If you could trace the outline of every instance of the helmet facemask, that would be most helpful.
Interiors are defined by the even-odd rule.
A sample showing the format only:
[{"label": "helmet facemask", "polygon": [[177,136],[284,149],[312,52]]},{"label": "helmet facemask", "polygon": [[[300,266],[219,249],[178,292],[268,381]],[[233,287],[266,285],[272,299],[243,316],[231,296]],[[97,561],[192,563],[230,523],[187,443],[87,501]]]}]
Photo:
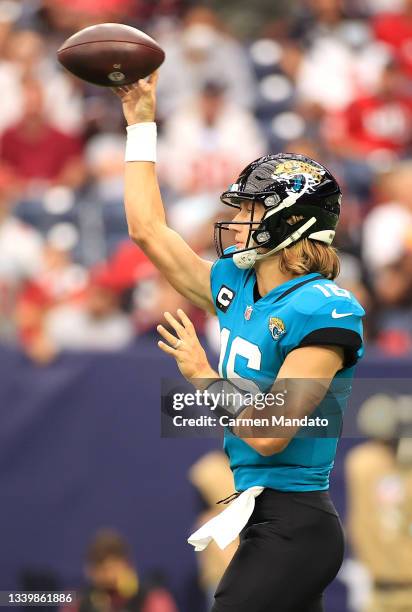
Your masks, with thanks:
[{"label": "helmet facemask", "polygon": [[[241,202],[250,199],[252,207],[249,221],[232,221],[218,222],[214,224],[214,238],[216,250],[219,258],[225,258],[234,257],[239,253],[246,253],[245,262],[251,256],[255,262],[255,253],[258,246],[264,247],[266,240],[261,240],[260,246],[255,242],[256,236],[253,235],[262,228],[263,217],[259,222],[254,220],[256,209],[256,202],[259,200],[245,197],[231,197],[229,201],[224,202],[240,211],[241,206]],[[226,232],[233,232],[233,226],[248,226],[249,230],[244,248],[235,253],[231,252],[225,254],[225,250],[223,237]]]}]

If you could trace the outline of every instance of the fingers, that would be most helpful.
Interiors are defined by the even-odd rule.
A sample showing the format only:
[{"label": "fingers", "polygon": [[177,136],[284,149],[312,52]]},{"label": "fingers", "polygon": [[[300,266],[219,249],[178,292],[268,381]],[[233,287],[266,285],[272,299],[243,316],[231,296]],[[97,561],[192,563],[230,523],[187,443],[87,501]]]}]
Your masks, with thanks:
[{"label": "fingers", "polygon": [[120,87],[114,88],[116,87],[111,87],[110,90],[121,99],[122,99],[125,94]]},{"label": "fingers", "polygon": [[145,91],[141,85],[146,83],[142,80],[136,82],[126,85],[115,87],[110,87],[111,91],[117,95],[122,99],[129,94],[137,90],[139,93],[143,93]]},{"label": "fingers", "polygon": [[124,99],[132,90],[129,86],[125,86],[113,87],[110,88],[112,92],[116,95],[123,101]]},{"label": "fingers", "polygon": [[166,353],[175,357],[176,357],[176,355],[177,351],[162,341],[158,341],[158,343],[157,343],[159,348]]},{"label": "fingers", "polygon": [[149,84],[143,79],[140,79],[136,84],[142,94],[150,92],[151,88]]},{"label": "fingers", "polygon": [[141,79],[137,82],[139,86],[143,92],[148,93],[155,90],[156,88],[157,83],[158,79],[158,73],[159,71],[157,70],[144,79]]},{"label": "fingers", "polygon": [[157,81],[158,77],[158,71],[154,71],[147,79],[140,79],[137,81],[128,85],[124,85],[116,87],[111,87],[110,90],[123,100],[127,94],[138,91],[141,95],[142,94],[151,92],[156,86]]},{"label": "fingers", "polygon": [[182,309],[178,309],[177,312],[186,330],[191,333],[195,333],[195,329],[192,322],[186,314]]},{"label": "fingers", "polygon": [[157,328],[158,333],[168,342],[158,341],[158,345],[161,350],[179,360],[182,356],[184,352],[180,351],[181,347],[176,348],[177,344],[186,337],[186,341],[190,341],[190,336],[196,335],[194,327],[190,319],[182,309],[178,309],[177,313],[182,323],[181,323],[170,313],[166,311],[164,317],[175,331],[177,335],[177,337],[163,326],[159,324]]},{"label": "fingers", "polygon": [[164,314],[164,316],[170,325],[173,327],[177,334],[180,339],[185,334],[185,329],[181,323],[176,320],[172,314],[166,311]]},{"label": "fingers", "polygon": [[177,342],[178,343],[179,339],[171,333],[162,325],[158,325],[157,328],[158,333],[163,336],[163,337],[172,347],[176,347]]},{"label": "fingers", "polygon": [[159,75],[159,70],[157,70],[148,76],[147,82],[153,87],[156,87]]}]

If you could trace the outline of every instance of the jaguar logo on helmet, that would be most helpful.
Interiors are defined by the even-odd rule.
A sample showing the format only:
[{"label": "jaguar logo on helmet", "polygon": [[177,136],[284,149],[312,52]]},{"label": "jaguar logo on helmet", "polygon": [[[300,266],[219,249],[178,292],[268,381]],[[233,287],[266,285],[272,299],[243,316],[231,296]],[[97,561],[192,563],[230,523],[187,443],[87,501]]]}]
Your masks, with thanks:
[{"label": "jaguar logo on helmet", "polygon": [[285,324],[284,324],[283,320],[277,317],[270,317],[269,322],[269,330],[274,340],[279,340],[281,336],[283,336],[286,332]]},{"label": "jaguar logo on helmet", "polygon": [[319,183],[326,172],[312,164],[298,160],[289,160],[283,163],[279,163],[272,173],[272,178],[276,178],[280,175],[285,175],[289,178],[301,174],[308,174],[312,177]]}]

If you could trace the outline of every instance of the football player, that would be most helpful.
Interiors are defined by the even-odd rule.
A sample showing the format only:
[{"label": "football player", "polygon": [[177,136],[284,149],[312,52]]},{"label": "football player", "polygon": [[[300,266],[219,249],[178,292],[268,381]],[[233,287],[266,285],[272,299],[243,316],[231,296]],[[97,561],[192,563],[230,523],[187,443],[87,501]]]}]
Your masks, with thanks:
[{"label": "football player", "polygon": [[[155,170],[155,126],[156,73],[147,80],[117,90],[128,125],[125,177],[125,205],[130,235],[177,290],[196,305],[218,316],[221,329],[221,351],[218,373],[211,367],[190,320],[181,309],[176,315],[166,312],[164,317],[173,331],[159,324],[160,349],[175,358],[182,375],[200,389],[221,384],[222,380],[233,380],[240,391],[250,385],[277,393],[281,389],[291,393],[287,414],[302,418],[319,412],[330,403],[332,385],[342,383],[337,404],[340,416],[344,409],[355,364],[362,355],[362,318],[365,312],[353,296],[333,282],[339,271],[339,258],[331,245],[340,213],[341,191],[335,179],[325,167],[310,158],[295,154],[268,155],[249,164],[220,199],[234,210],[233,222],[216,223],[215,232],[218,258],[213,264],[200,258],[167,224]],[[333,580],[342,562],[344,546],[342,526],[328,494],[329,475],[333,465],[339,433],[301,436],[297,425],[283,430],[277,427],[263,433],[252,424],[237,426],[239,414],[257,415],[256,408],[236,403],[220,408],[220,414],[233,417],[225,431],[224,446],[233,471],[237,493],[259,490],[251,516],[241,533],[240,545],[216,591],[213,612],[321,612],[323,589]],[[231,246],[225,250],[223,240],[228,231],[235,235]]]}]

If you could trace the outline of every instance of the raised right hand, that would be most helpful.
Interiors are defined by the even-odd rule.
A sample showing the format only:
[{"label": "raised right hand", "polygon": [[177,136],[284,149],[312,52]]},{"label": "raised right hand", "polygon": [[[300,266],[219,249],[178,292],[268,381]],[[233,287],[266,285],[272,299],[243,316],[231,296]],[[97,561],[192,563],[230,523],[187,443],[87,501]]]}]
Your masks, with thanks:
[{"label": "raised right hand", "polygon": [[145,122],[152,122],[155,120],[156,104],[156,86],[158,78],[158,70],[151,74],[147,80],[142,79],[130,85],[121,87],[112,88],[112,90],[122,101],[123,112],[128,125]]}]

